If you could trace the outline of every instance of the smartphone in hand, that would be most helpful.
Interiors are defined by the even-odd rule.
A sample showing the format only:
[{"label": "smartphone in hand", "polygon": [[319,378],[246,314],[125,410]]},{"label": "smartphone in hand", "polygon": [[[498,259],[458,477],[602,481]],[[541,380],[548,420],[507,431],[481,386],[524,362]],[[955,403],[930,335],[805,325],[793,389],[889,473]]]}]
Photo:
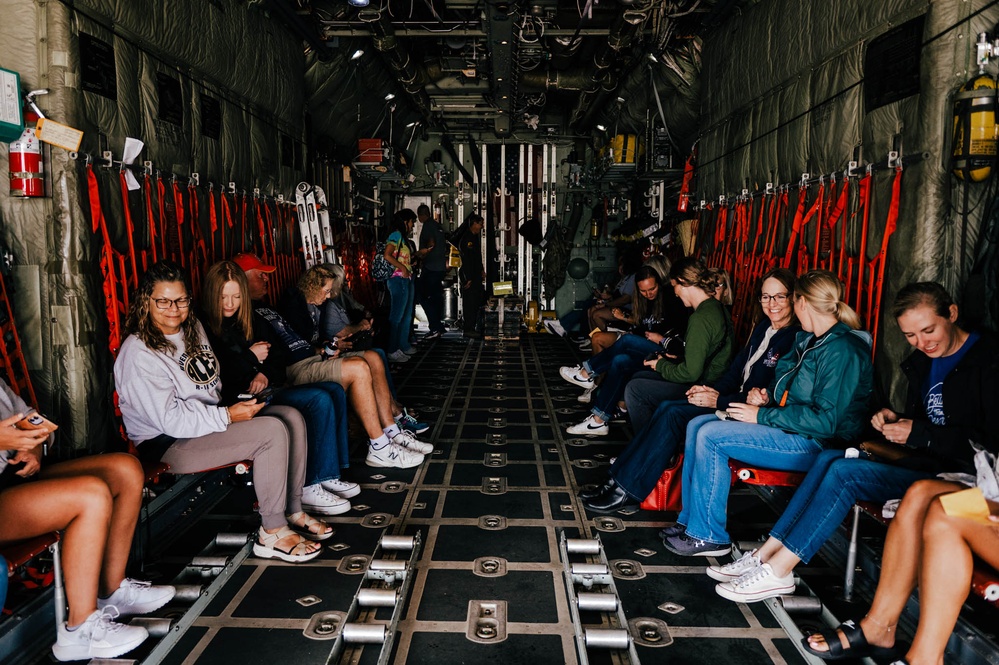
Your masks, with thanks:
[{"label": "smartphone in hand", "polygon": [[28,431],[33,430],[44,430],[48,432],[55,431],[59,427],[39,413],[32,413],[21,420],[16,422],[13,426],[19,429]]},{"label": "smartphone in hand", "polygon": [[715,412],[716,417],[722,420],[734,420],[727,410],[720,410],[720,409]]}]

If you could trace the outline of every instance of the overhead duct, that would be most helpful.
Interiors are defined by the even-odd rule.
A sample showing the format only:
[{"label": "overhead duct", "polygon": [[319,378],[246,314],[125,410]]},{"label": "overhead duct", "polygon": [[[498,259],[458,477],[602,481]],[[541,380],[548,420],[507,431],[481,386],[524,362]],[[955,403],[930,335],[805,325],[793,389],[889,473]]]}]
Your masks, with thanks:
[{"label": "overhead duct", "polygon": [[332,60],[332,54],[330,49],[315,30],[314,26],[306,21],[298,14],[283,0],[267,0],[266,7],[277,14],[295,35],[307,42],[316,54],[319,60],[326,62]]},{"label": "overhead duct", "polygon": [[397,38],[386,12],[375,10],[361,10],[357,16],[359,20],[369,25],[374,46],[397,77],[398,81],[427,122],[432,122],[431,101],[423,86],[426,81],[426,76],[421,67],[413,63],[410,54]]},{"label": "overhead duct", "polygon": [[600,108],[600,103],[604,96],[616,89],[619,80],[611,67],[620,60],[625,50],[631,46],[650,14],[651,5],[647,3],[642,6],[625,8],[616,18],[606,42],[594,56],[593,66],[589,73],[590,79],[571,114],[570,125],[578,128],[584,126],[593,113]]}]

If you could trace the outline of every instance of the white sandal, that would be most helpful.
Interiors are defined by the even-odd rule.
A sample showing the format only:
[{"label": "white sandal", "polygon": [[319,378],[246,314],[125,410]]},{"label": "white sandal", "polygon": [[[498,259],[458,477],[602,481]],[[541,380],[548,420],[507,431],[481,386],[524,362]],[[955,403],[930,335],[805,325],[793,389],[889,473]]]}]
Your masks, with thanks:
[{"label": "white sandal", "polygon": [[[285,525],[275,533],[268,533],[262,526],[258,530],[258,536],[253,548],[254,555],[261,558],[276,558],[291,563],[300,563],[308,561],[318,556],[323,548],[318,548],[314,551],[309,551],[310,542]],[[277,546],[278,542],[290,536],[296,536],[301,539],[291,549],[282,549]]]},{"label": "white sandal", "polygon": [[[296,533],[312,541],[323,541],[333,536],[335,532],[333,528],[326,522],[311,516],[303,511],[286,516],[289,528]],[[295,523],[303,517],[299,516],[305,516],[302,524]],[[318,524],[318,531],[315,530]]]}]

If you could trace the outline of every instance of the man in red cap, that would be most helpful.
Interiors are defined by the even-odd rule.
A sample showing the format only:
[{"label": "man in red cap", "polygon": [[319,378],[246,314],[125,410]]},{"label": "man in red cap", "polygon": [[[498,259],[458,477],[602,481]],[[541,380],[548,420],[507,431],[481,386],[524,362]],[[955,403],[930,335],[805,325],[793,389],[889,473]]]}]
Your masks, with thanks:
[{"label": "man in red cap", "polygon": [[262,300],[268,291],[269,275],[276,270],[275,266],[264,264],[256,255],[248,253],[243,253],[235,255],[232,260],[243,269],[248,279],[251,298],[256,301]]}]

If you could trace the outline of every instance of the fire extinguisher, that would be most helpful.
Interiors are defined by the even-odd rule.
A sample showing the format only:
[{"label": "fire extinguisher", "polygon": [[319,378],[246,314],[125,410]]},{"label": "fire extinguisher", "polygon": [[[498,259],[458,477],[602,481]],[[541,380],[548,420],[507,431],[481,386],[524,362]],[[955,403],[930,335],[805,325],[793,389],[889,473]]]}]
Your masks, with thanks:
[{"label": "fire extinguisher", "polygon": [[9,145],[10,196],[19,197],[41,197],[45,196],[44,174],[41,143],[36,136],[36,123],[43,115],[34,102],[34,96],[48,91],[33,91],[26,96],[27,107],[24,113],[26,127],[19,139]]},{"label": "fire extinguisher", "polygon": [[997,156],[996,83],[990,76],[981,75],[967,82],[955,95],[954,112],[954,131],[952,164],[954,173],[959,179],[974,182],[982,182],[988,178]]}]

